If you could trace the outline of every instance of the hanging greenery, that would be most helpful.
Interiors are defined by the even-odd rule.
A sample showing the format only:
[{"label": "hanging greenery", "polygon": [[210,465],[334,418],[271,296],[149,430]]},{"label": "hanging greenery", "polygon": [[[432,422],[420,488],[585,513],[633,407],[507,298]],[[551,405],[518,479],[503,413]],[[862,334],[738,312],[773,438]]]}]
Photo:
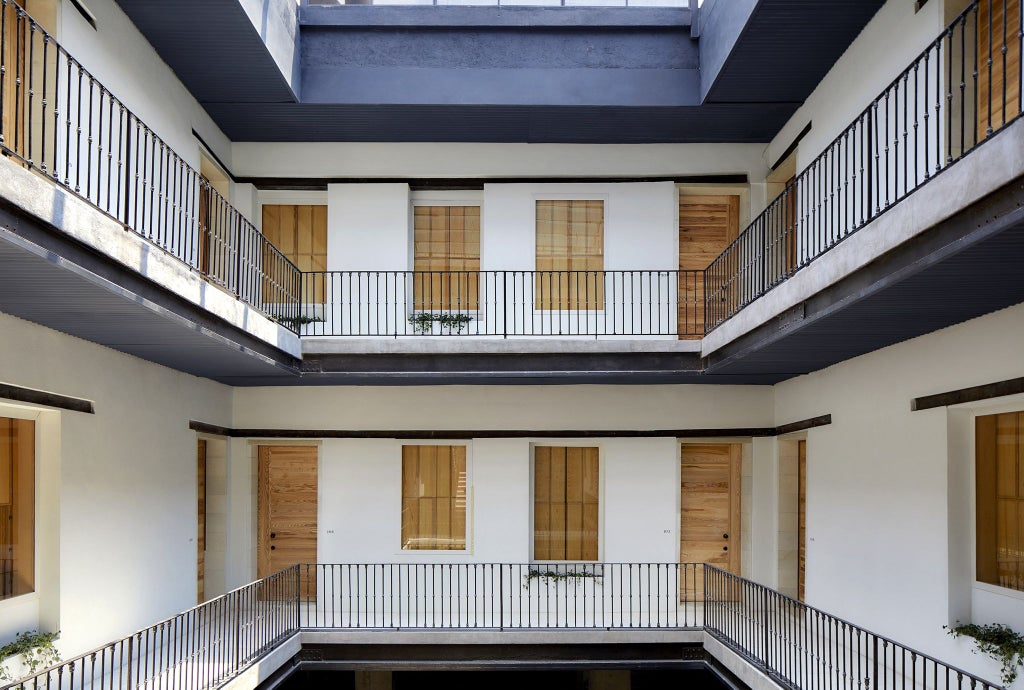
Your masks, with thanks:
[{"label": "hanging greenery", "polygon": [[30,675],[41,669],[57,664],[62,660],[53,642],[59,637],[59,632],[49,632],[28,631],[18,633],[14,641],[0,647],[0,682],[12,682],[16,680],[5,662],[13,657],[20,657],[21,662]]},{"label": "hanging greenery", "polygon": [[994,624],[982,625],[957,623],[956,625],[947,628],[949,634],[955,637],[967,636],[974,639],[977,646],[977,651],[987,655],[997,661],[1001,663],[1001,680],[1004,686],[1010,686],[1018,676],[1018,669],[1024,662],[1024,637],[1006,625],[1000,624]]}]

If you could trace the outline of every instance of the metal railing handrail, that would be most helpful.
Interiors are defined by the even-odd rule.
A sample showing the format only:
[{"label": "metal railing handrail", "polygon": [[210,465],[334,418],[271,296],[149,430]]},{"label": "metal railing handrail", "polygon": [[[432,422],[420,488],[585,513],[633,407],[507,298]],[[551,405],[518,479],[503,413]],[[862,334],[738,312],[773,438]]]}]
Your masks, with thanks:
[{"label": "metal railing handrail", "polygon": [[[183,158],[76,59],[43,26],[13,0],[0,0],[0,111],[0,148],[32,170],[36,170],[165,252],[227,290],[246,303],[287,327],[287,317],[297,312],[299,269]],[[10,118],[4,102],[15,101]],[[6,64],[11,54],[14,64]],[[199,243],[205,241],[205,254]]]},{"label": "metal railing handrail", "polygon": [[[381,601],[358,574],[395,567],[431,574],[458,571],[468,575],[458,583],[473,582],[468,574],[481,568],[540,578],[554,576],[556,592],[540,594],[566,613],[571,599],[568,586],[559,585],[559,575],[586,573],[583,581],[614,576],[615,569],[630,568],[628,601],[651,606],[651,589],[643,590],[644,579],[633,575],[654,572],[694,573],[685,590],[694,596],[682,597],[678,579],[671,589],[657,591],[679,605],[698,605],[703,618],[698,625],[640,625],[629,629],[702,629],[787,689],[810,690],[817,684],[800,684],[812,663],[820,665],[811,674],[824,670],[850,682],[829,682],[823,687],[917,690],[998,690],[996,684],[759,583],[705,563],[616,563],[563,561],[523,563],[372,563],[296,564],[136,632],[13,682],[0,690],[130,690],[160,682],[173,672],[179,674],[172,686],[186,690],[201,690],[222,685],[298,631],[366,627],[338,624],[319,615],[320,601],[329,596],[350,607],[360,608],[359,597],[375,605]],[[238,646],[245,626],[252,625],[261,607],[276,614],[278,624],[254,649],[241,653]],[[451,606],[451,593],[424,590],[391,597],[390,601],[419,611],[448,596]],[[167,637],[163,630],[202,611],[220,611],[220,619],[208,619],[184,636]],[[496,625],[439,626],[435,624],[410,625],[406,618],[401,626],[385,628],[406,630],[467,628],[494,630]],[[581,626],[523,626],[546,629],[613,629],[595,621]],[[337,583],[356,589],[335,592],[327,570],[343,569]],[[122,653],[97,672],[96,657],[118,649]],[[214,669],[212,674],[182,667],[191,661],[188,654]],[[527,598],[529,588],[510,582],[508,593]],[[217,644],[230,644],[235,651],[213,657]],[[195,638],[207,645],[182,654],[182,649]],[[140,653],[141,644],[159,635],[162,642]],[[858,635],[856,648],[843,646],[852,631]],[[469,591],[467,595],[487,600],[488,592]],[[253,620],[242,618],[243,604],[249,605]],[[861,636],[873,642],[867,650],[859,643]],[[891,649],[899,651],[902,664],[899,668]],[[786,675],[797,667],[799,678]],[[867,676],[854,676],[854,667]],[[946,682],[939,684],[940,669]],[[552,587],[550,581],[537,587]]]}]

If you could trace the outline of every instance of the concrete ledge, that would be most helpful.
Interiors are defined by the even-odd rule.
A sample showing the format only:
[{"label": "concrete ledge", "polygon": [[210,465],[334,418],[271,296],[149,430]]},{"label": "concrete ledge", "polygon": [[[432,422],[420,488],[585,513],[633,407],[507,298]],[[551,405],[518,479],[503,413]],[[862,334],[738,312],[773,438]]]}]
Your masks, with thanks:
[{"label": "concrete ledge", "polygon": [[433,338],[427,337],[392,338],[353,338],[306,336],[301,339],[302,354],[321,354],[523,354],[626,353],[666,353],[670,354],[697,353],[701,352],[701,340],[610,340],[576,339],[554,337],[542,339],[490,339],[466,337]]},{"label": "concrete ledge", "polygon": [[319,6],[308,5],[299,8],[299,23],[303,28],[318,27],[444,27],[457,28],[490,27],[525,28],[557,27],[590,31],[596,28],[618,28],[653,27],[659,30],[689,30],[692,18],[689,8],[641,7],[589,7],[431,6],[389,6],[353,5]]},{"label": "concrete ledge", "polygon": [[101,253],[239,329],[295,357],[302,356],[298,337],[223,289],[203,279],[200,275],[174,256],[153,244],[55,183],[6,157],[0,157],[0,196],[18,209],[61,231],[70,237]]},{"label": "concrete ledge", "polygon": [[894,248],[920,234],[1024,174],[1024,119],[1019,119],[1008,127],[941,172],[936,178],[919,188],[866,226],[847,238],[705,336],[702,342],[702,356],[707,356],[872,262]]},{"label": "concrete ledge", "polygon": [[670,630],[648,629],[612,630],[475,630],[462,631],[454,630],[383,630],[301,631],[301,644],[403,644],[418,645],[429,644],[448,645],[471,644],[586,644],[609,643],[701,643],[706,639],[703,630]]},{"label": "concrete ledge", "polygon": [[780,686],[763,673],[708,633],[702,631],[704,649],[727,669],[743,682],[751,690],[779,690]]},{"label": "concrete ledge", "polygon": [[301,651],[301,633],[296,633],[265,656],[253,664],[237,676],[221,686],[221,690],[252,690],[257,687],[288,662]]}]

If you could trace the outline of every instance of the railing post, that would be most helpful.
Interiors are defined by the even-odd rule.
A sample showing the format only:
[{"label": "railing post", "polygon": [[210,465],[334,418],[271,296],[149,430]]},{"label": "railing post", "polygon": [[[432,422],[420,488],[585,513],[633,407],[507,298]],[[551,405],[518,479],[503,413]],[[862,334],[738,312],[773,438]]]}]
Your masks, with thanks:
[{"label": "railing post", "polygon": [[240,648],[241,634],[241,596],[237,596],[235,603],[235,619],[233,628],[234,642],[234,665],[232,669],[232,673],[237,672],[241,665],[241,652]]},{"label": "railing post", "polygon": [[[503,278],[502,282],[503,284],[502,307],[503,321],[503,339],[507,339],[508,335],[508,313],[509,307],[508,294],[508,271],[502,271]],[[514,290],[513,292],[513,301],[514,299]],[[512,308],[514,309],[514,303]]]},{"label": "railing post", "polygon": [[128,637],[127,654],[127,672],[126,676],[128,680],[128,688],[134,687],[134,684],[132,680],[133,666],[134,634]]},{"label": "railing post", "polygon": [[295,566],[295,603],[296,607],[295,612],[295,625],[297,631],[302,628],[301,618],[301,564],[297,563]]}]

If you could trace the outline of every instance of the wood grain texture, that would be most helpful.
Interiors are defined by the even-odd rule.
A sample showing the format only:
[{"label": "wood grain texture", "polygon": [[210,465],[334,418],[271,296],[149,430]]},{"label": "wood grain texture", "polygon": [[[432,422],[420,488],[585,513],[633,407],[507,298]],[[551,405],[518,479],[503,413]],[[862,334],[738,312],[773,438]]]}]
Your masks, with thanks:
[{"label": "wood grain texture", "polygon": [[435,310],[458,311],[479,309],[480,229],[480,206],[415,206],[414,211],[414,270],[418,274],[414,277],[413,292],[415,310]]},{"label": "wood grain texture", "polygon": [[0,490],[0,584],[0,600],[34,591],[35,560],[35,423],[31,420],[0,418],[0,480],[4,485]]},{"label": "wood grain texture", "polygon": [[536,246],[535,309],[540,310],[602,310],[604,303],[604,202],[600,200],[537,200],[536,205]]},{"label": "wood grain texture", "polygon": [[[679,271],[705,270],[739,234],[739,195],[684,195],[679,196]],[[681,280],[679,284],[678,304],[679,308],[678,323],[692,325],[688,333],[681,333],[680,339],[700,339],[705,321],[705,299],[703,282],[688,283]]]},{"label": "wood grain texture", "polygon": [[1020,40],[1018,36],[1020,25],[1020,0],[980,0],[977,13],[978,83],[977,95],[978,105],[977,137],[979,141],[987,136],[990,131],[996,131],[1020,113]]},{"label": "wood grain texture", "polygon": [[6,4],[2,19],[3,35],[3,62],[2,89],[4,95],[2,113],[2,131],[5,147],[22,156],[27,152],[25,132],[27,73],[26,48],[29,35],[27,19],[18,20],[19,7],[24,7],[24,0],[15,0]]},{"label": "wood grain texture", "polygon": [[[316,563],[317,557],[318,458],[316,446],[258,446],[257,575],[261,578],[298,563]],[[315,596],[315,582],[304,580],[301,595],[305,598]]]},{"label": "wood grain texture", "polygon": [[404,550],[466,550],[467,491],[466,445],[402,445],[402,524],[401,545]]},{"label": "wood grain texture", "polygon": [[799,440],[798,444],[798,600],[805,601],[806,538],[806,440]]},{"label": "wood grain texture", "polygon": [[[303,272],[322,272],[327,270],[327,205],[283,205],[265,204],[262,208],[262,231],[267,240]],[[302,302],[306,304],[324,304],[326,297],[325,276],[321,275],[306,281],[303,287]]]},{"label": "wood grain texture", "polygon": [[592,561],[599,559],[599,449],[595,447],[560,447],[536,446],[534,452],[534,560],[543,561],[549,560]]},{"label": "wood grain texture", "polygon": [[207,465],[206,461],[207,443],[204,439],[197,442],[197,575],[197,603],[205,602],[205,562],[206,540],[206,508],[207,492],[206,473]]},{"label": "wood grain texture", "polygon": [[683,444],[681,450],[680,561],[706,563],[740,575],[740,518],[741,444]]}]

